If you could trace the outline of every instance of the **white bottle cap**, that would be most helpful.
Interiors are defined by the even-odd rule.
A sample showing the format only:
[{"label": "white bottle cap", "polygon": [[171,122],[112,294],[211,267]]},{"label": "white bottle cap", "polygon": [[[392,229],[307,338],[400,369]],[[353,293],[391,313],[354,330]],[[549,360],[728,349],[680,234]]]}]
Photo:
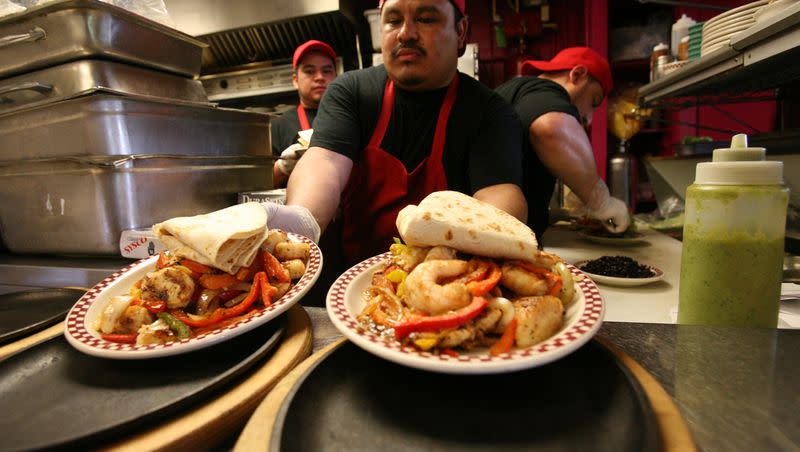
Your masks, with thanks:
[{"label": "white bottle cap", "polygon": [[747,144],[747,134],[738,134],[733,137],[730,148],[722,148],[714,150],[712,162],[699,163],[696,168],[695,183],[710,185],[783,185],[783,162],[765,160],[765,148],[749,148]]}]

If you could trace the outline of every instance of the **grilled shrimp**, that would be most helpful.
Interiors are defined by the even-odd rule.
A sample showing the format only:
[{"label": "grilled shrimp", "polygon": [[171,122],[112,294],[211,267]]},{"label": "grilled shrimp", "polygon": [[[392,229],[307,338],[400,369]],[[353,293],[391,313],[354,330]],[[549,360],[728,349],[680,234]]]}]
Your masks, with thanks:
[{"label": "grilled shrimp", "polygon": [[426,261],[435,260],[448,260],[457,259],[456,250],[452,248],[444,246],[433,246],[427,253],[424,260]]},{"label": "grilled shrimp", "polygon": [[303,261],[308,261],[310,254],[310,245],[306,243],[285,241],[276,244],[273,253],[276,258],[280,261],[299,259]]},{"label": "grilled shrimp", "polygon": [[453,278],[467,271],[469,267],[467,261],[457,260],[433,260],[419,264],[408,275],[405,280],[405,300],[410,307],[435,315],[467,306],[472,299],[465,283],[452,282],[441,286],[438,281],[443,278]]},{"label": "grilled shrimp", "polygon": [[553,254],[542,251],[539,251],[533,258],[531,261],[534,265],[545,268],[550,268],[562,259]]},{"label": "grilled shrimp", "polygon": [[289,241],[288,236],[285,232],[281,231],[273,230],[268,233],[267,237],[263,243],[262,242],[261,248],[273,254],[276,244]]},{"label": "grilled shrimp", "polygon": [[552,336],[560,329],[563,320],[564,310],[562,303],[556,296],[537,296],[535,297],[524,297],[514,301],[515,317],[518,322],[515,337],[517,346],[526,347],[542,341]]},{"label": "grilled shrimp", "polygon": [[520,296],[537,296],[546,294],[549,288],[549,284],[546,278],[541,275],[536,274],[519,267],[512,263],[508,262],[503,264],[500,283]]},{"label": "grilled shrimp", "polygon": [[144,279],[141,285],[142,292],[141,296],[143,300],[160,300],[166,302],[168,308],[173,309],[185,308],[190,302],[195,289],[195,283],[190,275],[179,269],[172,267],[168,267],[147,274]]}]

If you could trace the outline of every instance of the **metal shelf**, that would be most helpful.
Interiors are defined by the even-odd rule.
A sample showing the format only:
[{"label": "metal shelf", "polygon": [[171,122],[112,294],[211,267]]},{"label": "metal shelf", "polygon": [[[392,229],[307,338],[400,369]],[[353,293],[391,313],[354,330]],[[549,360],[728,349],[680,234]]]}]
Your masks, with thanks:
[{"label": "metal shelf", "polygon": [[800,2],[783,10],[779,18],[757,24],[733,37],[728,45],[689,63],[685,66],[639,89],[639,100],[644,105],[649,105],[668,98],[691,96],[734,94],[772,89],[800,78]]}]

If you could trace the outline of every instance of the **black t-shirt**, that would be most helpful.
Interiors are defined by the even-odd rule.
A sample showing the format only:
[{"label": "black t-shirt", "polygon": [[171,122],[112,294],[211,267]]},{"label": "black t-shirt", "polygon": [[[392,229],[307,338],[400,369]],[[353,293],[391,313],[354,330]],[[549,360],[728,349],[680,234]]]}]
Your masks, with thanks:
[{"label": "black t-shirt", "polygon": [[572,103],[568,93],[561,85],[550,80],[527,76],[515,78],[496,88],[496,92],[512,105],[520,119],[525,138],[523,142],[524,191],[529,210],[528,217],[528,224],[540,239],[548,225],[549,217],[549,203],[553,193],[556,179],[543,164],[531,147],[529,136],[530,125],[539,117],[546,113],[555,112],[570,114],[580,122],[580,115],[577,109]]},{"label": "black t-shirt", "polygon": [[[285,112],[279,117],[271,121],[271,136],[272,154],[275,156],[280,156],[281,152],[297,141],[297,132],[302,131],[296,107]],[[317,111],[316,109],[304,109],[310,125],[313,127],[314,121]]]},{"label": "black t-shirt", "polygon": [[[496,94],[475,80],[460,73],[459,86],[456,99],[448,120],[443,161],[448,188],[471,195],[485,187],[502,183],[511,183],[522,186],[521,155],[522,132],[518,120],[511,107]],[[320,106],[315,124],[312,144],[344,155],[356,161],[368,143],[379,117],[387,74],[383,65],[362,70],[346,72],[329,85]],[[395,86],[396,95],[391,119],[380,147],[398,158],[409,171],[414,169],[431,151],[438,116],[447,88],[421,93],[407,92]]]}]

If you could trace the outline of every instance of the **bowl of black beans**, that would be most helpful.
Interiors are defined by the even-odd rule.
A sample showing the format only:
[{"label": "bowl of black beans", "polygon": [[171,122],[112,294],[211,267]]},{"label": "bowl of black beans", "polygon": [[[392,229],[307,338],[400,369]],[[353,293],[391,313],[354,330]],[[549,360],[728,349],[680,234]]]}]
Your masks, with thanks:
[{"label": "bowl of black beans", "polygon": [[628,256],[601,256],[599,258],[575,263],[576,267],[585,273],[596,282],[603,284],[619,286],[635,286],[647,284],[658,281],[664,277],[663,271],[651,266],[640,263]]}]

